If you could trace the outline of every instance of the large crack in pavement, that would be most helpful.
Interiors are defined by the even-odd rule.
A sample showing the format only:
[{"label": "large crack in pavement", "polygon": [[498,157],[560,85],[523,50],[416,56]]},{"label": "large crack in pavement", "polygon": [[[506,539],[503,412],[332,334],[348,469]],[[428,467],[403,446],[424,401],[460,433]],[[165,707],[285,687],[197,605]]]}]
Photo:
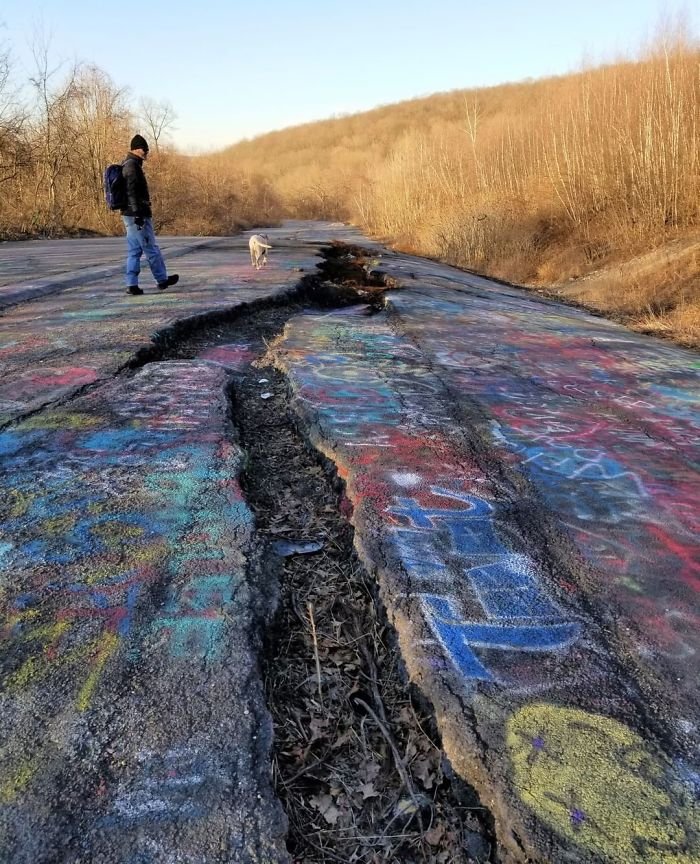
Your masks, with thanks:
[{"label": "large crack in pavement", "polygon": [[[52,406],[12,419],[1,441],[13,495],[3,504],[14,539],[0,553],[19,566],[10,597],[0,721],[10,743],[2,751],[0,842],[17,864],[159,864],[168,861],[286,862],[284,821],[266,774],[272,736],[258,666],[266,651],[266,694],[275,725],[274,787],[288,810],[288,853],[307,861],[558,861],[697,864],[697,808],[689,792],[698,779],[674,751],[653,692],[625,658],[623,634],[589,599],[595,577],[532,482],[496,441],[486,399],[469,397],[504,360],[483,338],[471,355],[459,346],[446,352],[427,328],[431,297],[418,289],[419,313],[383,291],[403,285],[391,275],[408,265],[357,246],[328,246],[319,270],[296,284],[289,277],[266,296],[200,313],[194,302],[180,320],[172,320],[113,377],[68,390]],[[442,319],[469,320],[445,299]]]},{"label": "large crack in pavement", "polygon": [[[334,466],[306,443],[288,399],[287,382],[263,355],[291,315],[312,311],[306,306],[260,310],[177,346],[176,356],[194,356],[223,363],[233,375],[233,415],[247,459],[242,486],[256,517],[256,530],[261,546],[255,569],[269,587],[271,571],[280,571],[282,602],[273,626],[269,626],[266,690],[275,730],[273,752],[275,784],[290,822],[288,846],[295,859],[311,862],[344,861],[458,862],[484,864],[497,853],[489,814],[444,758],[431,707],[405,676],[395,633],[386,617],[375,583],[353,550],[353,531],[346,518],[348,502]],[[348,279],[347,261],[342,268]]]},{"label": "large crack in pavement", "polygon": [[[286,400],[281,395],[287,391],[279,384],[274,388],[270,381],[279,374],[270,364],[274,363],[293,379],[296,372],[295,363],[287,363],[284,341],[280,350],[275,348],[267,359],[266,377],[255,378],[262,373],[253,366],[262,348],[261,337],[266,345],[280,332],[285,321],[290,318],[303,326],[304,321],[332,320],[332,327],[344,327],[343,319],[334,318],[337,308],[333,302],[341,297],[347,305],[363,301],[364,307],[358,314],[366,319],[383,307],[381,294],[375,290],[368,292],[362,283],[368,276],[368,264],[358,265],[356,260],[361,251],[356,249],[344,249],[340,246],[332,249],[326,257],[326,278],[331,273],[342,283],[342,289],[329,278],[313,279],[314,287],[323,289],[314,295],[317,300],[326,294],[328,306],[320,312],[300,302],[274,307],[266,306],[253,314],[237,315],[237,321],[231,325],[220,325],[213,331],[198,334],[190,340],[175,347],[175,356],[195,356],[222,364],[234,375],[235,408],[236,424],[243,429],[243,443],[248,453],[256,453],[255,469],[250,462],[245,473],[251,504],[268,521],[270,504],[257,482],[264,477],[263,485],[272,483],[270,476],[287,483],[277,494],[277,505],[282,509],[275,514],[275,518],[289,519],[288,510],[292,510],[295,497],[289,493],[289,472],[267,462],[266,448],[270,447],[277,454],[279,441],[269,434],[273,428],[278,435],[287,421],[275,419],[270,430],[268,418],[273,406]],[[423,671],[415,666],[416,656],[410,645],[417,637],[419,642],[430,642],[429,633],[425,633],[421,640],[420,629],[426,611],[409,616],[403,607],[414,598],[420,600],[420,589],[412,587],[417,564],[420,584],[420,562],[412,555],[395,558],[390,552],[387,556],[387,545],[384,539],[376,535],[376,530],[366,519],[361,522],[362,534],[354,539],[363,561],[372,566],[375,576],[377,564],[381,575],[382,593],[389,597],[392,608],[390,619],[403,633],[404,656],[412,666],[411,679],[422,681],[422,699],[425,706],[425,694],[429,694],[432,704],[439,712],[443,728],[451,728],[451,757],[455,757],[455,747],[462,747],[466,743],[468,752],[460,754],[457,760],[460,776],[478,779],[482,790],[493,790],[493,783],[487,777],[489,770],[489,755],[503,750],[492,732],[484,731],[483,724],[475,721],[469,698],[453,681],[451,677],[436,667],[433,677],[438,684],[437,688],[424,678]],[[508,538],[508,544],[521,556],[526,550],[541,567],[553,568],[552,557],[556,543],[544,555],[538,547],[538,540],[548,537],[546,527],[539,527],[533,534],[533,525],[542,514],[539,508],[522,496],[523,484],[511,476],[501,461],[493,459],[483,437],[476,432],[462,429],[453,443],[456,471],[467,476],[475,469],[489,479],[478,481],[494,488],[492,493],[499,501],[500,514],[498,518],[499,531]],[[404,371],[398,375],[391,373],[386,377],[385,384],[394,395],[396,419],[403,414],[414,419],[420,414],[422,429],[419,436],[427,457],[430,450],[430,442],[436,430],[445,427],[452,430],[449,434],[454,438],[454,428],[463,424],[466,418],[473,423],[474,417],[464,418],[464,405],[450,406],[444,395],[432,404],[426,406],[425,399],[426,393],[437,393],[436,386],[448,393],[435,370],[431,372],[429,359],[422,370],[416,363],[417,349],[404,339],[401,347],[387,328],[386,316],[382,313],[380,322],[374,326],[383,345],[382,352],[389,343],[390,365],[398,364]],[[295,802],[292,821],[292,848],[295,853],[301,849],[310,855],[329,854],[329,860],[334,860],[333,846],[328,847],[328,834],[335,844],[338,839],[333,827],[325,827],[326,835],[311,839],[310,828],[326,819],[325,812],[335,824],[343,810],[337,803],[345,804],[345,816],[356,826],[363,821],[352,818],[352,796],[347,789],[327,778],[326,787],[319,787],[320,779],[314,774],[316,795],[307,792],[306,797],[296,796],[284,784],[280,788],[283,800]],[[329,462],[345,469],[342,447],[329,446],[328,432],[318,434],[318,418],[312,413],[305,412],[305,406],[296,399],[294,415],[311,446]],[[506,838],[506,844],[499,852],[494,845],[489,855],[495,856],[494,860],[507,859],[517,850],[515,857],[522,861],[527,856],[519,835],[528,833],[525,828],[509,822],[510,805],[496,797],[502,836]],[[299,729],[298,717],[307,714],[311,730],[315,720],[317,730],[319,718],[314,716],[310,706],[314,704],[305,691],[314,689],[313,675],[306,674],[289,689],[280,703],[294,706],[293,696],[301,694],[307,698],[305,705],[297,709],[297,717],[291,728]],[[311,625],[315,600],[306,600],[310,605],[305,613],[298,603],[290,602],[296,624]],[[356,355],[355,335],[347,341],[339,340],[332,350],[342,363],[348,355]],[[383,357],[364,343],[362,352],[372,371],[369,375],[376,374],[378,368],[373,359]],[[588,622],[589,666],[593,666],[596,653],[593,622]],[[301,749],[305,759],[317,738],[322,742],[325,736],[312,732],[306,735],[305,747]],[[293,779],[303,778],[308,781],[306,765],[291,760],[296,769],[292,772]],[[387,571],[399,574],[403,585],[391,587],[392,576],[387,587]],[[325,673],[317,673],[319,690],[316,709],[323,706],[321,686]],[[306,633],[306,644],[302,638],[302,653],[306,649],[306,661],[310,658],[307,630],[302,626],[301,634]],[[350,642],[361,642],[357,625],[353,621]],[[481,528],[489,542],[493,542],[493,529],[483,524]],[[311,334],[301,336],[302,343],[312,346],[315,338]],[[375,589],[372,609],[381,608],[381,600]],[[367,404],[352,403],[362,416],[367,410]],[[299,756],[299,745],[290,744],[286,756],[291,752]],[[454,830],[444,830],[444,836],[451,839],[460,834]],[[402,475],[410,488],[411,471],[405,469]],[[381,275],[370,272],[369,276],[380,280],[381,287],[387,287]],[[290,452],[301,452],[298,443],[285,455],[287,460],[291,459]],[[312,626],[315,652],[318,657],[315,622]],[[260,427],[252,426],[249,417],[260,417]],[[565,564],[558,561],[559,579],[566,570]],[[458,723],[467,724],[468,729],[455,734]],[[302,595],[314,589],[315,581],[311,579],[311,587],[305,585]],[[406,456],[399,455],[397,469],[410,467],[400,461]],[[449,538],[441,538],[441,542],[445,550],[450,547]],[[291,562],[306,561],[302,556],[291,556]],[[430,385],[425,373],[434,377],[436,384]],[[273,524],[262,529],[275,531],[280,526]],[[341,390],[338,398],[348,397],[348,392]],[[283,419],[287,414],[288,410],[285,406],[280,414]],[[297,596],[301,590],[298,586],[290,595]],[[466,846],[462,845],[461,854],[468,854]],[[419,636],[412,635],[412,628],[417,628]],[[299,658],[292,652],[293,662],[299,662]],[[460,562],[456,560],[449,567],[458,567]],[[524,538],[529,534],[534,535],[524,544]],[[351,496],[357,504],[357,490]],[[287,728],[284,722],[278,725],[283,731]],[[331,620],[336,624],[331,604]],[[370,398],[370,413],[375,404]],[[301,575],[308,577],[302,565]],[[483,857],[485,846],[478,850]],[[351,317],[359,321],[356,311]],[[260,435],[260,429],[264,429],[268,434]],[[358,478],[353,476],[353,485],[357,484]],[[422,816],[417,808],[416,819]],[[379,838],[385,841],[386,837],[380,833]],[[357,712],[345,711],[350,716]],[[295,530],[285,524],[286,530]],[[322,858],[313,858],[309,860],[327,860]],[[377,586],[373,576],[371,583]],[[467,831],[467,837],[475,833]],[[372,852],[371,844],[366,851]],[[393,680],[398,680],[394,671]],[[402,602],[396,598],[407,598]],[[287,643],[284,650],[290,650]]]},{"label": "large crack in pavement", "polygon": [[[348,486],[359,553],[376,575],[412,681],[418,682],[435,707],[446,751],[459,773],[473,782],[494,812],[503,860],[556,859],[569,855],[569,843],[585,845],[580,861],[641,861],[656,854],[659,861],[695,860],[698,847],[694,773],[669,761],[677,740],[625,653],[625,642],[609,615],[591,615],[590,592],[596,578],[539,497],[537,489],[485,437],[467,396],[455,401],[418,344],[431,333],[429,320],[414,322],[414,341],[401,336],[395,311],[406,295],[388,294],[392,314],[367,318],[361,310],[295,317],[272,353],[276,365],[289,376],[295,408],[312,443],[335,463]],[[640,754],[640,766],[609,766],[607,752],[618,753],[623,742]],[[588,753],[582,792],[577,781],[577,753]],[[638,791],[628,800],[608,791],[603,776],[612,790],[632,786]],[[467,351],[470,375],[478,380],[481,371]],[[531,806],[546,814],[542,824],[533,818]],[[620,818],[610,824],[609,806]]]}]

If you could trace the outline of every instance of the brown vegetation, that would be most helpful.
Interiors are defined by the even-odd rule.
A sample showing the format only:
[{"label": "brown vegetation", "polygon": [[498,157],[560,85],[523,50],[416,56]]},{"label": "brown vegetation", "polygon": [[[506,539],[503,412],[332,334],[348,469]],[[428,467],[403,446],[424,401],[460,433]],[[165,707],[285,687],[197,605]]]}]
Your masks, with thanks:
[{"label": "brown vegetation", "polygon": [[[524,284],[567,287],[591,272],[606,269],[608,290],[601,279],[595,305],[638,321],[657,332],[679,334],[689,343],[697,342],[700,304],[697,264],[684,264],[678,287],[672,267],[651,268],[620,285],[610,267],[678,240],[697,237],[700,194],[700,45],[685,34],[664,37],[641,58],[545,80],[441,94],[264,135],[213,155],[185,157],[164,146],[159,147],[149,171],[161,230],[171,233],[231,233],[241,226],[272,223],[282,217],[348,220],[397,247]],[[122,153],[136,122],[121,92],[96,68],[77,68],[59,85],[39,54],[34,82],[36,105],[23,108],[12,101],[0,56],[0,234],[56,233],[81,229],[119,231],[119,220],[105,211],[101,196],[101,168]],[[142,131],[163,133],[163,105],[146,103]],[[588,303],[584,289],[576,299]]]},{"label": "brown vegetation", "polygon": [[69,235],[79,233],[115,234],[123,231],[119,215],[107,211],[101,182],[106,165],[124,158],[131,136],[140,130],[152,143],[148,172],[158,230],[176,234],[227,234],[260,221],[268,222],[279,217],[280,208],[266,180],[252,173],[245,176],[228,163],[224,170],[215,157],[202,161],[183,156],[165,144],[164,138],[175,117],[171,105],[144,98],[135,110],[124,92],[98,67],[79,64],[62,71],[50,65],[48,46],[38,43],[34,50],[34,71],[30,79],[32,100],[21,100],[10,53],[0,45],[0,238]]},{"label": "brown vegetation", "polygon": [[683,344],[696,347],[700,346],[700,238],[672,241],[646,254],[600,270],[564,285],[554,288],[551,293],[559,299],[568,300],[619,318],[642,332],[669,337]]},{"label": "brown vegetation", "polygon": [[[300,217],[344,218],[401,248],[527,285],[567,286],[589,273],[628,260],[681,238],[697,237],[700,195],[700,45],[681,35],[663,39],[640,60],[601,67],[558,78],[470,91],[457,91],[267,135],[232,147],[224,156],[244,171],[261,164],[287,210]],[[607,290],[601,279],[595,306],[660,333],[676,335],[691,343],[699,343],[700,289],[696,257],[683,263],[680,282],[669,265],[648,268],[622,286],[607,269]],[[567,295],[586,303],[585,291]]]}]

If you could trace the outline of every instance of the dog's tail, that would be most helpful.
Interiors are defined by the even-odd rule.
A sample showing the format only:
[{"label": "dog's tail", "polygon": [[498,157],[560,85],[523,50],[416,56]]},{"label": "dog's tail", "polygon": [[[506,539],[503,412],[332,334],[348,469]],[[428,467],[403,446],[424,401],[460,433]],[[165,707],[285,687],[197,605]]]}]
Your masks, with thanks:
[{"label": "dog's tail", "polygon": [[262,248],[269,249],[273,248],[271,245],[264,243],[258,241],[258,245]]}]

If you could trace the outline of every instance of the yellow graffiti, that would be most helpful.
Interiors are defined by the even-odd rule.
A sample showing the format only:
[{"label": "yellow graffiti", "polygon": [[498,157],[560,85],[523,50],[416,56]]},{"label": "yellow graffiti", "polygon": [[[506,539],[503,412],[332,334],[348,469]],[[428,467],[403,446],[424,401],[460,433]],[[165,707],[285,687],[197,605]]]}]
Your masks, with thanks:
[{"label": "yellow graffiti", "polygon": [[77,518],[75,514],[65,514],[59,516],[51,517],[42,521],[39,525],[39,530],[45,535],[54,537],[65,534],[74,528]]},{"label": "yellow graffiti", "polygon": [[39,758],[35,757],[32,759],[24,762],[12,771],[7,772],[6,775],[0,783],[0,803],[9,804],[13,802],[17,797],[27,786],[37,772],[39,767]]},{"label": "yellow graffiti", "polygon": [[[85,645],[76,647],[62,654],[58,654],[58,642],[71,625],[67,620],[35,628],[23,637],[23,641],[40,640],[45,643],[42,651],[29,657],[18,670],[5,679],[4,686],[9,693],[19,691],[47,677],[53,669],[66,667],[80,660],[88,659],[88,668],[87,677],[80,689],[76,698],[76,707],[81,712],[87,710],[91,702],[93,694],[107,662],[117,649],[120,641],[118,636],[111,632],[106,632],[100,637]],[[23,617],[29,617],[29,613],[23,613]]]},{"label": "yellow graffiti", "polygon": [[31,493],[27,493],[16,489],[11,489],[6,492],[5,500],[3,503],[2,509],[9,518],[19,518],[24,516],[27,512],[35,496]]},{"label": "yellow graffiti", "polygon": [[[26,621],[30,621],[39,615],[39,610],[27,610],[20,612],[16,612],[8,616],[0,629],[0,637],[5,638],[9,636],[17,625]],[[0,596],[0,602],[4,601],[4,592]]]},{"label": "yellow graffiti", "polygon": [[94,666],[89,675],[87,680],[81,689],[78,695],[76,704],[79,711],[83,712],[89,707],[95,688],[105,665],[110,657],[116,650],[119,644],[119,639],[114,633],[106,633],[101,643],[97,648],[96,658],[94,662]]},{"label": "yellow graffiti", "polygon": [[93,533],[101,539],[107,546],[117,546],[126,540],[143,536],[144,530],[141,526],[116,522],[106,522],[96,525],[93,529]]},{"label": "yellow graffiti", "polygon": [[46,429],[86,429],[93,428],[101,422],[100,418],[79,413],[48,412],[45,414],[39,414],[18,424],[17,428],[21,430]]},{"label": "yellow graffiti", "polygon": [[695,804],[672,787],[669,780],[671,766],[652,751],[639,735],[615,720],[579,710],[534,703],[521,709],[508,722],[507,741],[517,790],[522,800],[537,816],[571,841],[618,864],[700,864],[700,815]]},{"label": "yellow graffiti", "polygon": [[162,540],[157,540],[146,546],[128,548],[126,563],[121,556],[110,552],[108,556],[114,558],[113,562],[108,560],[103,564],[96,564],[87,577],[86,582],[89,585],[101,584],[117,577],[123,576],[125,570],[132,568],[143,567],[157,563],[163,560],[169,552],[169,544]]},{"label": "yellow graffiti", "polygon": [[[42,677],[45,671],[45,665],[42,655],[34,655],[29,658],[18,670],[6,679],[5,685],[9,691],[22,689],[38,677]],[[24,637],[23,641],[39,639],[48,643],[44,650],[44,655],[48,655],[50,651],[69,627],[68,622],[63,621],[35,628]]]}]

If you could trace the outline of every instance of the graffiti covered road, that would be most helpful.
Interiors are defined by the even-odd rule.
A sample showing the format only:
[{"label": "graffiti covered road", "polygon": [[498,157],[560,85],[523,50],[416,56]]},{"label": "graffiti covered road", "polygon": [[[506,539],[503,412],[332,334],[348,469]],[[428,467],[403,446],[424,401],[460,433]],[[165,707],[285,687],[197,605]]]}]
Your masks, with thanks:
[{"label": "graffiti covered road", "polygon": [[[229,392],[236,362],[250,362],[245,345],[219,346],[190,361],[161,362],[153,348],[176,340],[183,322],[212,321],[241,304],[269,297],[279,303],[318,262],[318,248],[334,239],[371,248],[368,268],[391,277],[383,308],[360,306],[294,316],[269,354],[288,378],[301,429],[344,478],[358,552],[376,577],[411,680],[433,705],[444,748],[455,771],[475,786],[496,819],[500,861],[605,864],[700,864],[699,604],[697,431],[698,357],[608,322],[436,263],[384,251],[339,224],[290,223],[269,231],[273,248],[266,270],[251,270],[245,238],[221,238],[176,260],[182,282],[172,291],[128,298],[117,277],[100,280],[95,248],[76,243],[74,255],[43,262],[41,296],[7,307],[0,318],[0,561],[0,860],[20,864],[208,864],[287,861],[284,818],[269,781],[270,726],[258,670],[261,631],[269,621],[276,589],[259,565],[253,520],[238,482],[244,455],[236,442]],[[16,256],[8,291],[34,284]],[[82,268],[86,284],[72,284]]]},{"label": "graffiti covered road", "polygon": [[[124,264],[123,241],[112,238],[48,240],[8,243],[0,244],[0,309],[34,298],[56,293],[76,285],[83,285],[123,274]],[[164,237],[159,239],[159,245],[169,261],[200,248],[216,245],[222,241],[218,238],[202,238]]]},{"label": "graffiti covered road", "polygon": [[347,484],[358,548],[377,576],[411,676],[435,705],[446,751],[458,772],[476,784],[495,816],[505,856],[546,861],[700,862],[700,739],[697,683],[700,666],[697,434],[698,356],[632,333],[612,323],[437,264],[388,252],[375,264],[401,288],[385,294],[385,311],[360,310],[292,319],[275,354],[277,365],[289,375],[297,408],[315,445],[336,463]]},{"label": "graffiti covered road", "polygon": [[[16,419],[79,390],[111,377],[135,356],[152,345],[151,334],[167,335],[177,321],[208,315],[268,296],[282,297],[298,284],[302,270],[312,270],[316,262],[313,248],[287,248],[283,262],[278,256],[265,270],[252,275],[243,238],[235,243],[217,237],[209,248],[197,249],[176,262],[181,282],[175,289],[160,293],[144,278],[145,295],[137,298],[127,295],[123,289],[121,275],[65,290],[6,310],[0,319],[0,424]],[[85,261],[78,247],[79,262]]]},{"label": "graffiti covered road", "polygon": [[[117,278],[95,282],[91,268],[85,284],[6,309],[0,322],[0,471],[2,519],[0,597],[0,861],[16,864],[98,862],[128,864],[286,861],[284,817],[269,784],[270,727],[259,674],[259,630],[273,603],[254,567],[253,521],[238,484],[242,453],[232,440],[228,374],[219,364],[204,362],[153,362],[132,373],[128,362],[171,335],[178,324],[264,298],[284,297],[316,263],[317,248],[293,243],[260,274],[250,269],[245,238],[219,240],[178,260],[179,290],[128,297]],[[53,261],[57,281],[95,262],[69,243],[63,264]]]}]

